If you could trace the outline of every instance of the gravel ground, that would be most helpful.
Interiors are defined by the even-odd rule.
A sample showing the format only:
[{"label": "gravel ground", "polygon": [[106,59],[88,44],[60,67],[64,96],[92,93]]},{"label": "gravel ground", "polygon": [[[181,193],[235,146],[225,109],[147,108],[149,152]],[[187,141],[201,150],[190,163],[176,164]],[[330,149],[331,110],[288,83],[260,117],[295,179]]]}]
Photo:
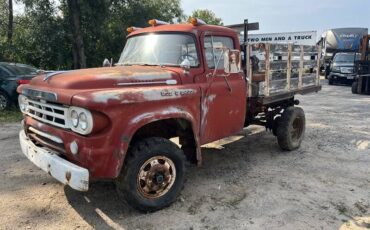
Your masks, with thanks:
[{"label": "gravel ground", "polygon": [[21,152],[18,142],[19,124],[0,124],[0,225],[0,229],[191,229],[353,229],[370,227],[370,96],[352,95],[348,86],[329,86],[325,84],[321,93],[298,97],[306,113],[307,125],[305,139],[300,149],[292,152],[284,152],[279,149],[276,139],[272,134],[257,126],[252,126],[235,136],[208,145],[203,148],[204,165],[199,168],[189,165],[185,186],[179,198],[172,206],[154,213],[143,214],[131,209],[119,200],[116,194],[114,185],[110,182],[97,182],[92,184],[89,193],[80,193],[63,186],[29,162]]}]

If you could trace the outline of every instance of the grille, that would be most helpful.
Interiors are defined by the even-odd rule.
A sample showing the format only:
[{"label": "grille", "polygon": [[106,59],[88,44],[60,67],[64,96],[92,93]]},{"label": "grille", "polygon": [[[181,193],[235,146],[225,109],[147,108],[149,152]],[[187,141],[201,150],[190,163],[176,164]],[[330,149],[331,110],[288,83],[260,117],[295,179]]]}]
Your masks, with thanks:
[{"label": "grille", "polygon": [[341,70],[342,73],[353,73],[354,72],[354,68],[352,67],[342,67]]},{"label": "grille", "polygon": [[33,118],[42,122],[46,123],[62,128],[68,128],[68,123],[67,125],[66,119],[68,108],[63,106],[48,103],[40,101],[36,101],[28,98],[27,100],[27,104],[26,115],[27,115]]}]

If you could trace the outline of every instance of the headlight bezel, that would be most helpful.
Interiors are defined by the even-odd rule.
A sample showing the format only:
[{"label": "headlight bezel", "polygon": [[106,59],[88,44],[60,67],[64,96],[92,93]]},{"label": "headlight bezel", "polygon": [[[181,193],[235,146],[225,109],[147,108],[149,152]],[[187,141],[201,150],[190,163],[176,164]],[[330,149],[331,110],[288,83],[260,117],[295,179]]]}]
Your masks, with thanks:
[{"label": "headlight bezel", "polygon": [[332,69],[333,72],[341,72],[341,67],[339,66],[333,66]]},{"label": "headlight bezel", "polygon": [[19,108],[22,113],[26,113],[27,111],[28,102],[27,101],[27,97],[21,94],[19,94],[18,98],[18,102]]},{"label": "headlight bezel", "polygon": [[[75,132],[83,135],[87,135],[91,133],[93,129],[93,118],[92,113],[88,110],[83,108],[72,106],[70,108],[69,106],[67,117],[68,122],[68,126],[71,130]],[[77,126],[75,126],[72,120],[72,113],[75,112],[77,113]],[[82,114],[86,117],[86,121],[84,122],[86,125],[85,130],[82,126],[82,122],[81,124],[80,118]]]}]

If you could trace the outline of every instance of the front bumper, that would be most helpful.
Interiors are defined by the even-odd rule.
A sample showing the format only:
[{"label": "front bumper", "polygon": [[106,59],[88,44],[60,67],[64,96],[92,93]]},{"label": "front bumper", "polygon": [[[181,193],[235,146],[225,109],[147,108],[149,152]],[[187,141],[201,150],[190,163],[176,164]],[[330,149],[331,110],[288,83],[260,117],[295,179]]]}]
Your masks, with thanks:
[{"label": "front bumper", "polygon": [[331,79],[342,79],[353,80],[355,78],[356,74],[350,73],[352,74],[346,74],[338,72],[332,72],[330,73],[328,78]]},{"label": "front bumper", "polygon": [[38,147],[28,138],[23,129],[19,134],[20,143],[21,145],[22,151],[27,157],[30,161],[53,177],[60,182],[66,185],[68,185],[72,188],[79,191],[87,191],[89,186],[89,171],[86,169],[76,165],[62,158],[55,152],[44,148]]}]

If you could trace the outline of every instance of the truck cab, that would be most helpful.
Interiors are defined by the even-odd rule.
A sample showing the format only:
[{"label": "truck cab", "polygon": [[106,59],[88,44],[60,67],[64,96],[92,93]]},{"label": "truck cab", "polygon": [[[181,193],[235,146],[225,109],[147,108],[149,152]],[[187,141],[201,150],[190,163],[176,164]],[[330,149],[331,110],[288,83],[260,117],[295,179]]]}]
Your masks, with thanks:
[{"label": "truck cab", "polygon": [[[20,133],[20,142],[23,152],[32,162],[62,183],[80,191],[87,191],[90,179],[110,179],[115,181],[119,193],[131,205],[139,210],[150,211],[157,210],[171,204],[179,194],[183,185],[185,170],[185,159],[198,165],[202,163],[201,145],[235,134],[250,124],[264,125],[277,136],[279,145],[285,150],[293,150],[299,147],[303,139],[305,126],[305,117],[302,109],[294,106],[300,103],[293,98],[295,93],[316,91],[320,88],[315,76],[306,84],[315,84],[305,88],[302,69],[295,79],[298,87],[293,90],[287,88],[281,98],[276,93],[267,101],[249,97],[250,85],[253,79],[247,80],[246,71],[241,68],[241,46],[236,32],[230,28],[208,25],[199,19],[193,18],[189,24],[172,25],[156,20],[150,20],[151,26],[144,28],[130,28],[125,47],[118,62],[112,67],[84,69],[40,75],[33,79],[30,84],[18,87],[20,109],[24,115],[23,128]],[[178,137],[178,143],[174,143],[169,139]],[[303,53],[300,65],[304,66]],[[270,92],[268,86],[264,92]]]}]

